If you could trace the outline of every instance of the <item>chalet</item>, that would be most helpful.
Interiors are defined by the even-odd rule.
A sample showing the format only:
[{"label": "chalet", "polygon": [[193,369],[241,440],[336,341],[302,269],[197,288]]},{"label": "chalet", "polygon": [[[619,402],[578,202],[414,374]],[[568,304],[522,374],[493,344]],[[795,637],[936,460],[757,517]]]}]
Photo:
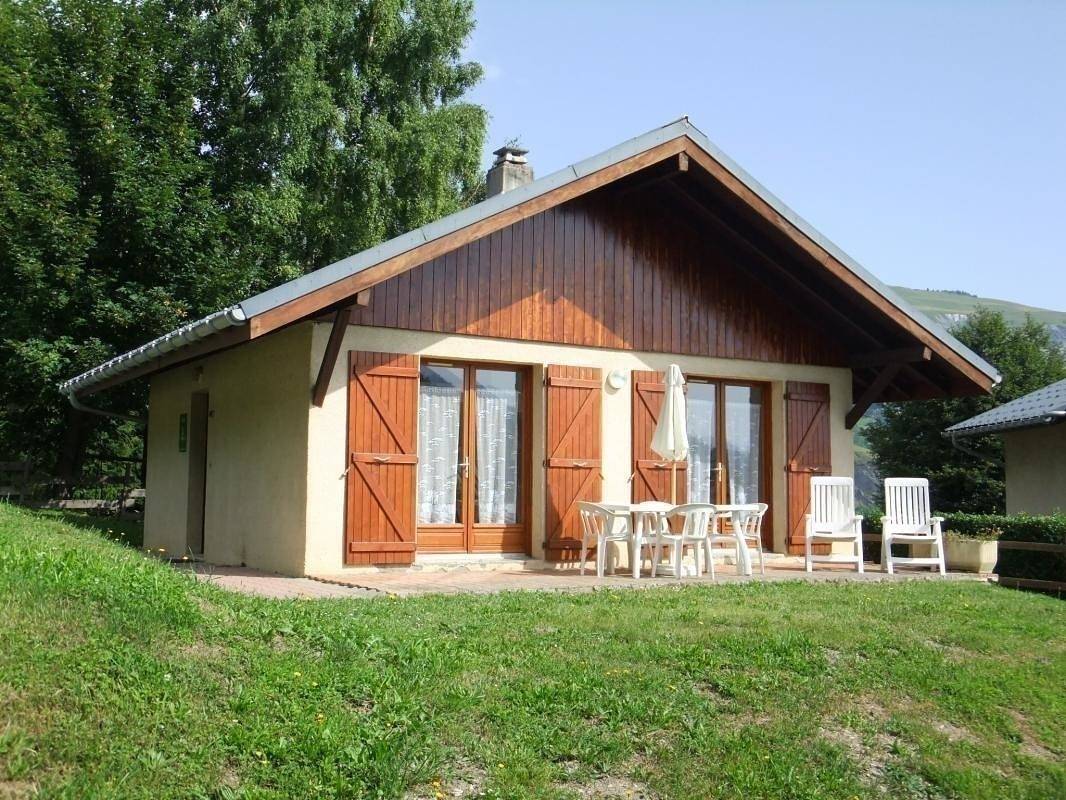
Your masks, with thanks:
[{"label": "chalet", "polygon": [[684,118],[535,181],[523,150],[503,148],[489,174],[489,198],[479,204],[216,312],[81,374],[61,386],[76,404],[91,404],[91,395],[131,379],[149,379],[145,544],[223,564],[242,564],[293,575],[334,573],[366,565],[409,565],[439,554],[506,554],[551,562],[572,561],[579,534],[576,501],[669,499],[670,468],[649,449],[668,364],[678,363],[687,379],[691,455],[680,471],[679,500],[769,503],[764,544],[776,552],[802,552],[810,476],[853,474],[852,428],[872,402],[983,394],[999,381],[995,370],[932,321],[913,309],[736,165]]},{"label": "chalet", "polygon": [[1004,445],[1006,487],[1006,510],[1008,514],[1031,514],[1038,515],[1066,513],[1066,397],[1066,380],[1062,380],[984,412],[949,428],[945,433],[955,441],[994,433],[1002,438]]}]

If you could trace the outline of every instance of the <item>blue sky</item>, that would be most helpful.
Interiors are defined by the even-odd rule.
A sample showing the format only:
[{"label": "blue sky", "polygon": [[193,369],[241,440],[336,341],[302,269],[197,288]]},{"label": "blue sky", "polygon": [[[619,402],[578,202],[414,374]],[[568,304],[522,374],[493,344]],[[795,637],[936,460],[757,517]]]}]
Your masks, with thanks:
[{"label": "blue sky", "polygon": [[484,65],[487,77],[471,96],[491,112],[489,149],[519,136],[540,176],[685,114],[719,146],[806,219],[886,282],[919,288],[963,289],[985,295],[1066,311],[1066,2],[788,2],[629,2],[476,0],[477,27],[467,54]]}]

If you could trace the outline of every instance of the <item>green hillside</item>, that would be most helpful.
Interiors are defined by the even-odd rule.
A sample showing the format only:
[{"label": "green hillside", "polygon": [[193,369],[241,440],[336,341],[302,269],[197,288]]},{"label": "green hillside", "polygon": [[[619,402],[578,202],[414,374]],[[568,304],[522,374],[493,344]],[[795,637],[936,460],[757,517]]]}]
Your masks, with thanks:
[{"label": "green hillside", "polygon": [[982,306],[1002,312],[1010,322],[1022,323],[1027,313],[1039,321],[1056,326],[1066,326],[1066,312],[1034,307],[998,299],[978,297],[961,291],[939,290],[919,290],[896,286],[892,288],[907,301],[925,313],[941,319],[941,321],[953,321],[957,315],[968,315],[977,307]]},{"label": "green hillside", "polygon": [[230,593],[110,540],[89,517],[60,519],[0,504],[0,799],[279,800],[286,798],[429,800],[465,797],[537,800],[754,798],[1020,800],[1066,797],[1066,607],[1061,600],[1009,590],[983,581],[925,580],[886,583],[769,581],[630,590],[602,588],[579,594],[528,591],[390,599],[274,600]]}]

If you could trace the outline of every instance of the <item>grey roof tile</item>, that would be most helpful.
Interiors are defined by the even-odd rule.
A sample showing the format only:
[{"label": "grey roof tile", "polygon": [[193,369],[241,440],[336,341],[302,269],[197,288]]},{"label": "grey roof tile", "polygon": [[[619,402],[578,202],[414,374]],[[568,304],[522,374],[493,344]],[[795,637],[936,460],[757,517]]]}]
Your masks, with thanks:
[{"label": "grey roof tile", "polygon": [[1051,424],[1066,421],[1066,380],[1062,380],[1006,403],[948,428],[946,433],[961,436],[967,436]]}]

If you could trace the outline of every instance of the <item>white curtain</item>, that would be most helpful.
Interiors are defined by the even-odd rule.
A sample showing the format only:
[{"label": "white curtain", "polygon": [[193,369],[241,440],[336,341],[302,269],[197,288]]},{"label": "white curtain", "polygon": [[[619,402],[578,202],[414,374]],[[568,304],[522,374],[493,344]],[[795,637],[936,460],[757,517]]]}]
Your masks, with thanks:
[{"label": "white curtain", "polygon": [[716,478],[715,468],[717,459],[716,446],[716,416],[713,384],[709,396],[699,396],[701,392],[700,387],[707,384],[689,384],[687,403],[687,425],[689,442],[687,478],[688,498],[687,503],[716,503],[714,492]]},{"label": "white curtain", "polygon": [[418,523],[457,523],[456,491],[457,487],[461,400],[462,388],[451,386],[436,386],[423,383],[420,388],[418,424]]},{"label": "white curtain", "polygon": [[752,387],[726,386],[726,453],[728,465],[729,491],[729,501],[734,504],[746,504],[760,502],[759,490],[761,463],[761,391]]},{"label": "white curtain", "polygon": [[477,488],[478,521],[482,523],[509,524],[517,522],[519,485],[518,466],[518,448],[519,394],[512,390],[499,390],[478,387],[477,394]]}]

